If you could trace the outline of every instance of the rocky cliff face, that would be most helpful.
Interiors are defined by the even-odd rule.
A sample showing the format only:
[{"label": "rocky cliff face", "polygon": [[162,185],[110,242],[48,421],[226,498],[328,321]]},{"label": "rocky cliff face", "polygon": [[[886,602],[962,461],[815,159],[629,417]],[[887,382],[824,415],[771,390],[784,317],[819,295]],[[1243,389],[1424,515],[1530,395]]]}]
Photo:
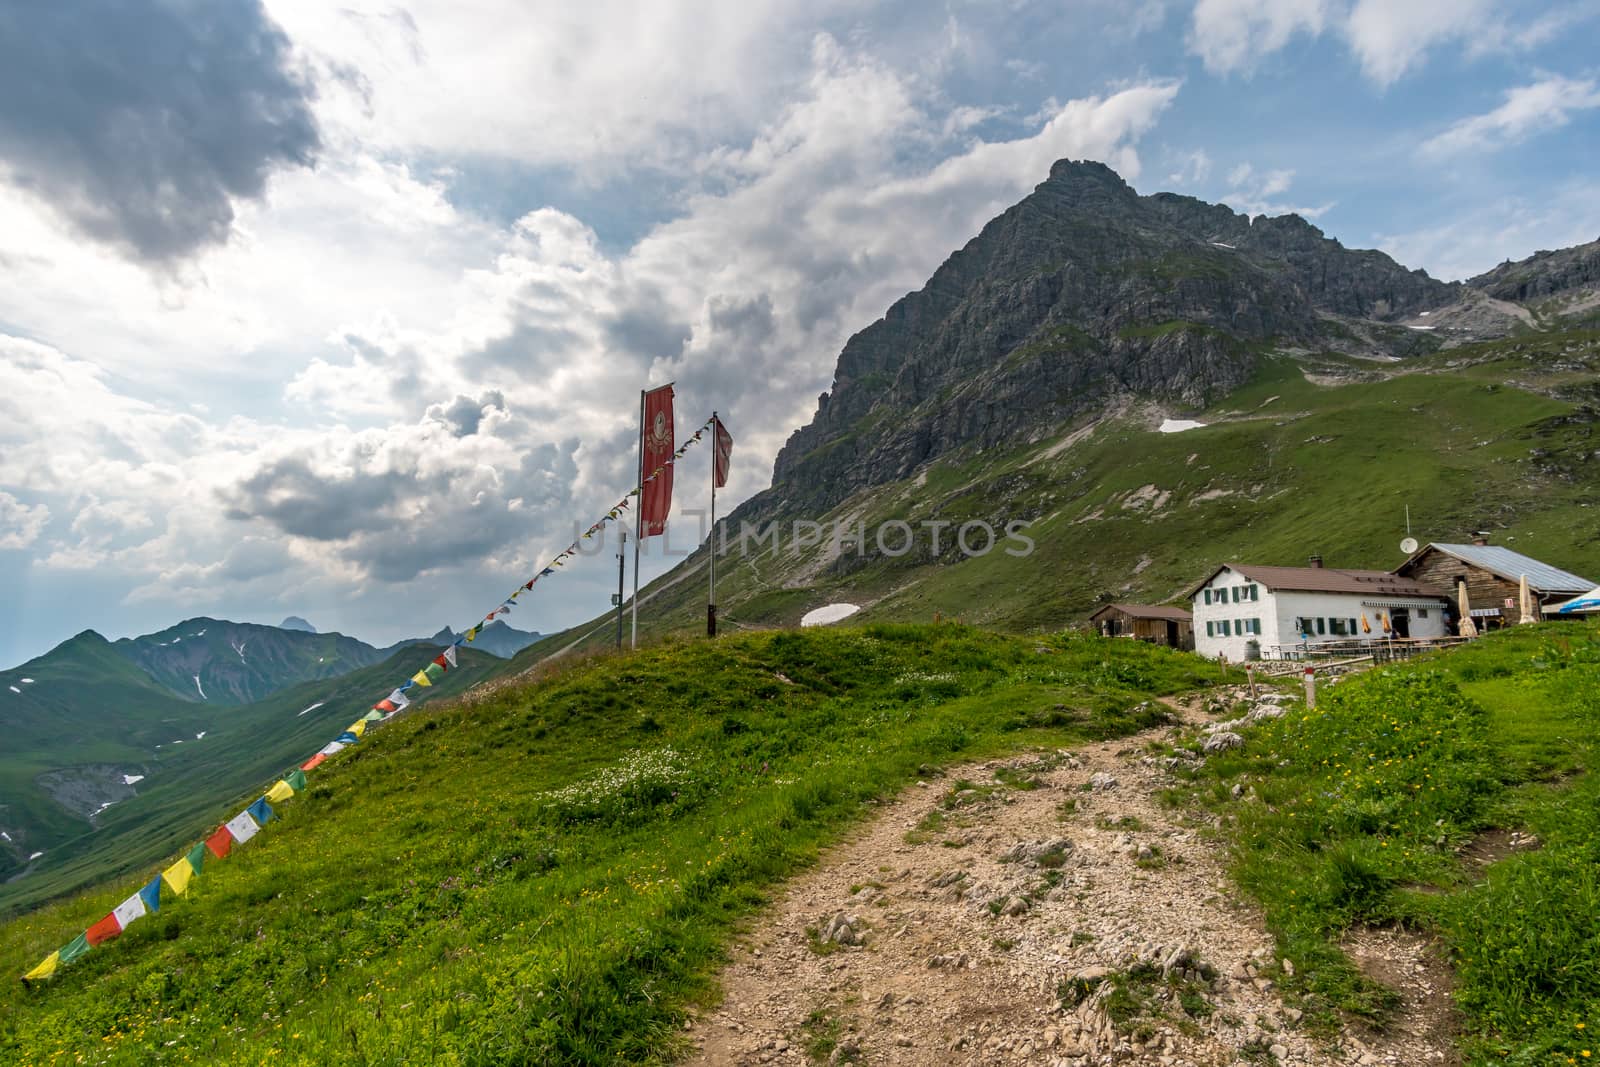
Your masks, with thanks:
[{"label": "rocky cliff face", "polygon": [[1416,346],[1422,338],[1386,324],[1457,300],[1460,288],[1405,269],[1381,252],[1348,250],[1297,216],[1250,219],[1222,206],[1170,194],[1142,197],[1100,163],[1061,161],[1031,195],[985,226],[980,234],[946,261],[923,288],[897,301],[882,318],[851,338],[839,357],[832,389],[820,397],[814,421],[794,434],[776,459],[773,491],[751,502],[754,511],[822,512],[861,487],[898,480],[941,453],[965,446],[987,447],[1042,436],[1118,399],[1135,396],[1179,406],[1198,405],[1249,380],[1260,354],[1273,346],[1369,348],[1388,336],[1396,355]]},{"label": "rocky cliff face", "polygon": [[1600,288],[1600,239],[1586,244],[1554,251],[1541,251],[1529,258],[1515,263],[1509,261],[1471,280],[1467,284],[1497,299],[1526,303]]}]

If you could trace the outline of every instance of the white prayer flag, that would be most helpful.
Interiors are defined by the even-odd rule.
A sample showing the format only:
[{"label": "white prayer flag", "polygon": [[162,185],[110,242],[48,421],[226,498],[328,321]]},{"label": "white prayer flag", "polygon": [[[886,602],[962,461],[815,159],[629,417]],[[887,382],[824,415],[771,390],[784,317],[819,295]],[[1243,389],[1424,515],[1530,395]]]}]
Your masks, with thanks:
[{"label": "white prayer flag", "polygon": [[242,844],[254,836],[259,831],[259,827],[251,815],[246,811],[240,813],[225,824],[236,843]]},{"label": "white prayer flag", "polygon": [[445,648],[443,654],[448,663],[451,668],[457,667],[456,647],[452,645]]},{"label": "white prayer flag", "polygon": [[120,926],[124,930],[135,920],[147,914],[147,907],[140,893],[136,893],[113,909],[113,914]]}]

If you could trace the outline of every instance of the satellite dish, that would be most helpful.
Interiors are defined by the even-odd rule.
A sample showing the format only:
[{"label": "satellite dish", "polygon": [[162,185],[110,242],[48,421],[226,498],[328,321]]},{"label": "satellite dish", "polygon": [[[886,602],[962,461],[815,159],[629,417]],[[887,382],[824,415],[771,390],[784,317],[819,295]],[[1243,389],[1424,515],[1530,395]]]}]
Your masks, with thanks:
[{"label": "satellite dish", "polygon": [[1401,551],[1409,555],[1417,550],[1419,546],[1418,540],[1407,536],[1400,544]]}]

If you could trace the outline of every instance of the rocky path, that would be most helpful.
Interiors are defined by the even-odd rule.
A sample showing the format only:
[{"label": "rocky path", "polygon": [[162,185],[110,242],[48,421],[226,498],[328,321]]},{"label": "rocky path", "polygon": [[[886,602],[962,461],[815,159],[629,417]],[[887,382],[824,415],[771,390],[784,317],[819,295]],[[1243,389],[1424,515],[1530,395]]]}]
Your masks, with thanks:
[{"label": "rocky path", "polygon": [[[725,1003],[691,1025],[692,1063],[722,1065],[850,1062],[893,1065],[1028,1064],[1097,1067],[1103,1064],[1423,1064],[1448,1062],[1447,1028],[1397,1025],[1390,1045],[1377,1037],[1316,1040],[1298,1030],[1299,1013],[1280,1002],[1274,980],[1294,963],[1278,959],[1258,917],[1227,880],[1214,842],[1182,812],[1162,805],[1160,795],[1173,781],[1146,745],[1175,733],[1164,729],[1113,742],[962,767],[911,788],[816,869],[794,880],[743,941],[721,977]],[[1204,721],[1196,707],[1172,706],[1190,726]]]}]

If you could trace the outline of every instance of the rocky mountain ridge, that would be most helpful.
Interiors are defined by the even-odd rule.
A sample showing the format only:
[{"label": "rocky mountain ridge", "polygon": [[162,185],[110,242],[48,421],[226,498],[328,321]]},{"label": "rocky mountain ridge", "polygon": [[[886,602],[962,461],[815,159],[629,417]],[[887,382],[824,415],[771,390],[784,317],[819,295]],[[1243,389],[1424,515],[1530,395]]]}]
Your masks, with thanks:
[{"label": "rocky mountain ridge", "polygon": [[931,460],[966,446],[981,449],[1042,439],[1094,414],[1135,399],[1192,411],[1245,384],[1270,352],[1327,352],[1390,361],[1532,328],[1533,315],[1509,300],[1571,292],[1600,274],[1600,258],[1589,245],[1508,265],[1466,283],[1442,282],[1374,250],[1350,250],[1297,215],[1252,217],[1171,192],[1141,196],[1103,163],[1062,160],[1030,195],[1000,215],[942,265],[923,288],[896,301],[881,319],[852,336],[838,357],[832,388],[820,396],[813,421],[794,432],[775,460],[772,490],[749,501],[734,520],[779,514],[819,515],[862,488],[902,480]]}]

